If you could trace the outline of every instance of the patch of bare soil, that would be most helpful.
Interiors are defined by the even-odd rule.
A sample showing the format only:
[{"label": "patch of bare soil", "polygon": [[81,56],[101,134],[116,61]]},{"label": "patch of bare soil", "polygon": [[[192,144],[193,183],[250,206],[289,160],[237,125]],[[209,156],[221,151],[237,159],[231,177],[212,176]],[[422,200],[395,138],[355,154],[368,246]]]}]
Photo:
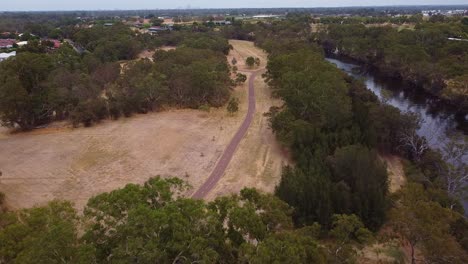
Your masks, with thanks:
[{"label": "patch of bare soil", "polygon": [[380,156],[383,161],[387,164],[387,168],[389,179],[389,189],[390,193],[393,193],[399,190],[406,182],[406,178],[404,173],[404,169],[402,161],[400,157],[393,155],[385,154],[387,155],[382,155]]}]

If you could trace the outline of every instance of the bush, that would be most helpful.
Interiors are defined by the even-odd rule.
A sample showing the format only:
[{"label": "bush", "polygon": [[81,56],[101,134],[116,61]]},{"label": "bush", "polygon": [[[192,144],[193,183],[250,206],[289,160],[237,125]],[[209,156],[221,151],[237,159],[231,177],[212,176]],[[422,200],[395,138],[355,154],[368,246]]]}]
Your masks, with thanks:
[{"label": "bush", "polygon": [[250,56],[246,59],[246,65],[249,67],[253,67],[255,64],[255,58]]},{"label": "bush", "polygon": [[244,74],[238,73],[236,76],[236,84],[239,85],[245,83],[247,79],[247,76]]},{"label": "bush", "polygon": [[227,109],[230,114],[232,114],[236,113],[239,109],[239,100],[240,99],[232,97],[234,98],[231,98],[229,102],[228,103]]}]

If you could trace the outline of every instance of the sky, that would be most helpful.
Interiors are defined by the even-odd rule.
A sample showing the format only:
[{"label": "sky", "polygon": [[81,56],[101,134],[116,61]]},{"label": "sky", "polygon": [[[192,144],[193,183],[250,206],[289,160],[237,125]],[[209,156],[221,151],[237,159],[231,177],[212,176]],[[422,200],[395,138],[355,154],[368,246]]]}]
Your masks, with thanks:
[{"label": "sky", "polygon": [[188,8],[247,8],[292,7],[326,7],[349,6],[370,6],[393,5],[444,5],[467,4],[467,0],[395,0],[391,1],[383,0],[330,0],[326,1],[320,0],[237,0],[233,1],[211,0],[196,0],[192,1],[184,0],[72,0],[1,0],[0,11],[33,11],[56,10],[115,10],[119,9],[123,10],[134,9],[165,9]]}]

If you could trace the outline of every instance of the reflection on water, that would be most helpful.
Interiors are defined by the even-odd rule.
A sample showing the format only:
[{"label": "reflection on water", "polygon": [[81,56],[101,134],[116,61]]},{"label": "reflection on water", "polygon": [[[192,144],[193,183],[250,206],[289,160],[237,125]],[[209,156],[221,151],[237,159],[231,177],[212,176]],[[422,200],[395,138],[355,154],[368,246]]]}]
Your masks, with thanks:
[{"label": "reflection on water", "polygon": [[431,147],[439,149],[448,141],[450,135],[455,133],[468,135],[467,126],[468,126],[466,117],[459,118],[455,115],[454,111],[445,107],[436,99],[429,96],[423,92],[414,92],[414,90],[406,89],[403,83],[386,79],[377,78],[374,74],[367,72],[363,73],[355,70],[358,65],[331,58],[326,59],[352,76],[363,81],[367,87],[377,95],[380,100],[397,108],[404,112],[410,112],[419,114],[423,122],[418,132],[419,135],[426,137]]},{"label": "reflection on water", "polygon": [[[350,75],[363,81],[369,90],[373,91],[377,95],[380,100],[397,108],[404,112],[418,113],[423,121],[420,129],[417,131],[420,136],[424,136],[428,141],[431,148],[442,150],[443,146],[449,141],[451,136],[456,135],[462,140],[468,136],[468,116],[457,116],[455,109],[446,106],[433,97],[421,91],[416,91],[413,89],[405,89],[405,84],[401,82],[377,77],[375,74],[360,70],[359,65],[332,58],[326,59]],[[465,213],[468,213],[468,201],[464,201],[463,205],[465,209]],[[465,155],[464,162],[468,162],[468,155]]]}]

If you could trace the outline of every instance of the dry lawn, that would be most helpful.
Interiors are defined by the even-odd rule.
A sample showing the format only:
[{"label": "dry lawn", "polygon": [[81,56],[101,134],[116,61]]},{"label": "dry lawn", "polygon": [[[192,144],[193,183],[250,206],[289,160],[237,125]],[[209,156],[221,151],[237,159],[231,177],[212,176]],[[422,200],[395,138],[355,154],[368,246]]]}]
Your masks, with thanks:
[{"label": "dry lawn", "polygon": [[[281,101],[276,99],[272,99],[269,88],[259,74],[256,79],[255,83],[256,103],[256,113],[253,121],[244,139],[240,144],[222,179],[218,183],[211,193],[207,194],[207,199],[213,199],[218,196],[230,193],[237,193],[244,187],[255,187],[263,191],[272,192],[280,180],[282,167],[289,163],[286,153],[277,142],[269,126],[267,117],[263,114],[268,112],[271,106],[277,106],[281,105]],[[267,61],[267,54],[257,48],[250,42],[233,40],[230,42],[235,48],[228,57],[229,63],[234,56],[238,62],[237,64],[239,71],[250,70],[245,64],[245,59],[249,56],[259,57],[261,61],[261,66],[252,70],[264,68]],[[237,93],[242,105],[242,116],[245,113],[247,106],[246,102],[247,90],[237,91]]]},{"label": "dry lawn", "polygon": [[[240,99],[240,112],[230,117],[225,109],[212,109],[209,113],[196,110],[175,110],[136,116],[115,121],[106,121],[93,127],[72,129],[67,124],[57,123],[46,128],[27,133],[10,134],[6,129],[0,127],[0,170],[3,174],[0,178],[0,192],[5,193],[7,206],[12,209],[31,207],[35,205],[42,205],[53,199],[64,199],[73,201],[78,209],[82,208],[90,197],[103,192],[107,192],[130,183],[142,183],[152,176],[160,175],[163,177],[176,176],[188,181],[194,188],[198,188],[208,177],[220,156],[244,118],[247,107],[247,84],[235,89],[234,95]],[[270,192],[280,177],[280,169],[285,160],[268,127],[266,118],[261,115],[268,110],[271,105],[280,103],[271,99],[266,86],[259,75],[256,83],[257,99],[257,115],[246,137],[235,154],[226,174],[212,193],[217,195],[239,190],[244,186],[257,187]],[[263,67],[266,61],[266,55],[248,42],[232,41],[235,49],[232,53],[240,59],[248,54],[260,57]]]}]

